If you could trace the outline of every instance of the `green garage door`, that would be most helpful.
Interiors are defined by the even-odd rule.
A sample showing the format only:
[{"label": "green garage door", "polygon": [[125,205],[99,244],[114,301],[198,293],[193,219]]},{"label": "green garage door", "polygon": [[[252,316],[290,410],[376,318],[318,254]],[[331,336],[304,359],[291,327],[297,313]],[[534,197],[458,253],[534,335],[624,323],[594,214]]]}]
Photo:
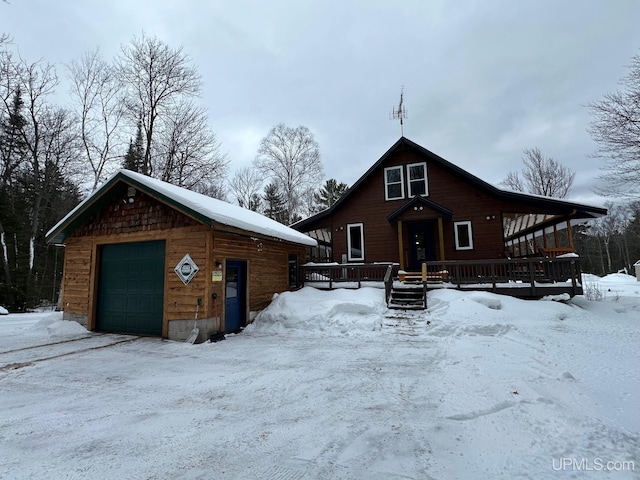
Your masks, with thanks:
[{"label": "green garage door", "polygon": [[165,241],[154,241],[104,245],[101,250],[101,255],[98,284],[98,295],[96,327],[101,331],[158,336],[162,334],[165,251]]}]

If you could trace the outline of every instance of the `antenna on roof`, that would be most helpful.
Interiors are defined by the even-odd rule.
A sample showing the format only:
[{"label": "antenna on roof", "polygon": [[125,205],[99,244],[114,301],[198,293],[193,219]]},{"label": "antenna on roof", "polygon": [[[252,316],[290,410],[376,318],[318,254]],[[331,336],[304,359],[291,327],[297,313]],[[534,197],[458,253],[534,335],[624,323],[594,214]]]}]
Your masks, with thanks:
[{"label": "antenna on roof", "polygon": [[407,113],[405,108],[403,104],[403,91],[404,87],[402,86],[401,90],[400,99],[398,107],[394,107],[390,115],[390,119],[399,119],[401,128],[401,135],[404,136],[403,127],[403,119],[407,118]]}]

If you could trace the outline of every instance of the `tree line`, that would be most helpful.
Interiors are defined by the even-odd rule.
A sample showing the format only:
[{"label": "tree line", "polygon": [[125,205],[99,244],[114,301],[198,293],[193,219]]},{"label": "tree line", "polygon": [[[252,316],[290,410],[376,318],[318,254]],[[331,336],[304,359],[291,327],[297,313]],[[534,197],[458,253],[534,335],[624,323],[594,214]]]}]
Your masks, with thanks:
[{"label": "tree line", "polygon": [[[202,78],[182,47],[176,48],[144,34],[123,45],[114,59],[104,59],[99,49],[89,51],[61,69],[43,60],[30,61],[22,57],[8,35],[0,35],[0,262],[0,303],[16,311],[56,300],[61,280],[63,250],[58,246],[44,244],[45,233],[88,194],[119,168],[127,168],[217,198],[232,201],[288,225],[333,205],[347,189],[347,185],[334,179],[325,180],[319,146],[308,127],[277,124],[263,138],[251,166],[237,169],[232,179],[228,178],[230,163],[210,125],[206,110],[198,101],[202,88]],[[624,193],[628,198],[637,199],[640,182],[640,119],[640,59],[636,56],[622,90],[588,106],[594,118],[590,132],[599,146],[597,155],[605,160],[603,180],[607,182],[607,193]],[[616,213],[576,232],[589,258],[585,263],[587,270],[603,272],[627,266],[638,256],[638,204],[628,203],[609,209]],[[574,173],[535,149],[525,150],[523,174],[510,172],[503,184],[516,190],[562,197],[570,190]],[[63,76],[72,89],[64,105],[56,104]]]},{"label": "tree line", "polygon": [[[97,49],[88,52],[61,69],[43,60],[32,62],[22,57],[8,35],[0,35],[0,263],[0,303],[15,311],[56,300],[61,280],[63,248],[45,243],[45,233],[85,197],[119,168],[127,168],[216,198],[227,199],[230,188],[238,203],[287,224],[328,206],[346,189],[347,185],[331,180],[322,188],[323,171],[318,144],[309,130],[302,126],[294,128],[279,124],[270,131],[262,141],[252,169],[239,170],[232,181],[228,181],[229,161],[209,123],[206,109],[198,103],[203,81],[185,51],[143,34],[124,45],[114,59],[107,61]],[[56,103],[63,75],[71,87],[70,98],[62,106]]]}]

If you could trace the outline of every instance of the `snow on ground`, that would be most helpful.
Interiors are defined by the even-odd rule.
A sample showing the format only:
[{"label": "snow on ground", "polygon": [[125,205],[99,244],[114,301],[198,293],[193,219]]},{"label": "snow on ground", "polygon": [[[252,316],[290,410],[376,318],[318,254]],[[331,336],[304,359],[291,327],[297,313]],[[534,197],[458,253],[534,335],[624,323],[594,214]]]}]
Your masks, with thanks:
[{"label": "snow on ground", "polygon": [[566,302],[521,300],[489,293],[436,289],[428,294],[428,311],[410,312],[385,309],[381,289],[320,291],[309,288],[279,295],[245,332],[221,342],[192,345],[158,339],[91,333],[53,313],[6,315],[0,319],[0,478],[167,479],[544,479],[549,478],[640,479],[640,284],[632,276],[612,275],[605,278],[585,278],[604,298],[598,302],[580,296]]}]

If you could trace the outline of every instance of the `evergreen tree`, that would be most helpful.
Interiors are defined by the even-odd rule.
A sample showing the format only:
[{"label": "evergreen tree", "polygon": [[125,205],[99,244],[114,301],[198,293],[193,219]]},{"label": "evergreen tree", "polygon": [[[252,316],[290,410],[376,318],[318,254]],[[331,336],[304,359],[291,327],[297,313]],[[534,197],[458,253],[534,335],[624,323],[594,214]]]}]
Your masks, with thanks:
[{"label": "evergreen tree", "polygon": [[24,140],[24,129],[26,121],[22,113],[24,103],[22,96],[21,89],[18,87],[14,92],[9,113],[6,119],[0,123],[0,157],[1,165],[0,188],[3,188],[10,183],[14,172],[27,157],[27,146]]},{"label": "evergreen tree", "polygon": [[143,160],[144,160],[144,147],[141,121],[139,119],[138,123],[135,143],[130,141],[127,153],[124,157],[123,168],[136,172],[140,172]]},{"label": "evergreen tree", "polygon": [[0,250],[0,261],[2,265],[0,272],[0,303],[10,306],[15,305],[17,300],[16,275],[17,254],[18,248],[17,243],[23,232],[28,231],[28,211],[19,187],[15,180],[16,176],[27,157],[28,152],[26,143],[24,139],[24,128],[26,124],[22,111],[24,105],[20,88],[16,88],[13,94],[8,114],[0,123]]},{"label": "evergreen tree", "polygon": [[342,195],[348,188],[348,185],[342,182],[338,183],[336,179],[328,179],[318,192],[313,195],[314,202],[316,205],[315,211],[317,212],[331,207]]},{"label": "evergreen tree", "polygon": [[283,194],[279,191],[278,186],[274,183],[269,183],[264,190],[263,200],[265,205],[264,210],[264,215],[281,223],[286,224],[288,219],[288,213],[285,207],[285,199]]}]

